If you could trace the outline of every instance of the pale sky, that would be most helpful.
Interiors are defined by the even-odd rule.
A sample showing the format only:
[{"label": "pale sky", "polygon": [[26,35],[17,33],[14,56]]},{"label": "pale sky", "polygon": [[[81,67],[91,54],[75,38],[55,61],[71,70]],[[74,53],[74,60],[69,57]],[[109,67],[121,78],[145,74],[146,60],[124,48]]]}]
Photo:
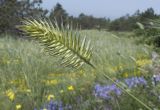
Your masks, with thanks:
[{"label": "pale sky", "polygon": [[152,7],[155,11],[156,13],[160,14],[160,0],[43,0],[43,2],[42,6],[47,9],[51,10],[56,4],[58,1],[61,5],[62,3],[63,8],[69,13],[69,15],[77,16],[81,13],[83,12],[83,13],[88,15],[92,15],[96,17],[104,17],[113,19],[127,14],[127,13],[132,14],[137,10],[143,11],[147,9],[148,8]]}]

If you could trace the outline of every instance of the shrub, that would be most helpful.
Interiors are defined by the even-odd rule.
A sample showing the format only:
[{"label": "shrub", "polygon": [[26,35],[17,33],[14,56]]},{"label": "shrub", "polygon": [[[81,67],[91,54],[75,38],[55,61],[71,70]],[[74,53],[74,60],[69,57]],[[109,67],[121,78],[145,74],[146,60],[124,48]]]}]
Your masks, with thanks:
[{"label": "shrub", "polygon": [[[141,41],[149,45],[154,45],[156,47],[160,47],[159,40],[160,42],[160,35],[159,37],[160,33],[160,29],[158,28],[153,27],[152,25],[148,25],[147,27],[147,25],[145,26],[143,24],[139,23],[136,24],[141,25],[138,27],[141,29],[137,29],[134,31],[136,36],[139,36],[144,37],[140,39]],[[144,26],[144,27],[145,28],[141,28],[140,26]]]}]

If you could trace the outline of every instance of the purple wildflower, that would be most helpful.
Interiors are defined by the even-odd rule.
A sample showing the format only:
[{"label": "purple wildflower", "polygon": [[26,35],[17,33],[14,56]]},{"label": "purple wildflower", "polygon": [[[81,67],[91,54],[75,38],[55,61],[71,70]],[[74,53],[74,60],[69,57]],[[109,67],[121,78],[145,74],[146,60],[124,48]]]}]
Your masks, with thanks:
[{"label": "purple wildflower", "polygon": [[115,94],[117,96],[121,95],[122,91],[114,84],[110,85],[102,86],[98,84],[95,86],[95,88],[94,93],[96,97],[98,97],[108,100],[112,98],[111,93]]},{"label": "purple wildflower", "polygon": [[[45,108],[47,110],[64,110],[64,108],[62,104],[62,102],[59,102],[51,100],[50,101],[43,109],[39,109],[42,110]],[[36,110],[36,109],[35,108],[35,110]]]},{"label": "purple wildflower", "polygon": [[152,77],[156,79],[155,80],[156,82],[160,82],[160,75],[155,75]]},{"label": "purple wildflower", "polygon": [[160,82],[160,75],[153,75],[152,80],[154,85],[157,85],[158,82]]},{"label": "purple wildflower", "polygon": [[[50,100],[49,104],[48,102],[47,105],[44,106],[43,109],[41,109],[39,110],[44,110],[44,109],[49,110],[71,110],[72,108],[72,106],[68,104],[66,105],[62,105],[64,104],[60,101],[56,101]],[[35,110],[37,110],[36,107]]]},{"label": "purple wildflower", "polygon": [[147,81],[142,77],[131,77],[133,78],[128,78],[124,80],[127,85],[129,88],[136,87],[139,85],[147,85]]}]

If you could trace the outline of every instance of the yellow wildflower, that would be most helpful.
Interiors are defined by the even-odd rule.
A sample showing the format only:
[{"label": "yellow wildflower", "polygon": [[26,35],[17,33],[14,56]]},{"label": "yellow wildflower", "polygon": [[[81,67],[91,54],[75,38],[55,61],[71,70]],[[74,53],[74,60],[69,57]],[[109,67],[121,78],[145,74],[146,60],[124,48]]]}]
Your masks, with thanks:
[{"label": "yellow wildflower", "polygon": [[50,80],[50,84],[56,85],[58,82],[57,80]]},{"label": "yellow wildflower", "polygon": [[143,73],[142,74],[141,69],[142,68],[138,67],[138,70],[134,70],[134,75],[137,76],[141,76]]},{"label": "yellow wildflower", "polygon": [[22,105],[18,104],[16,106],[16,110],[20,110],[22,107]]},{"label": "yellow wildflower", "polygon": [[50,94],[49,96],[48,94],[47,100],[49,101],[54,98],[56,97],[52,94]]},{"label": "yellow wildflower", "polygon": [[58,84],[58,81],[56,80],[44,80],[43,82],[47,85],[54,85]]},{"label": "yellow wildflower", "polygon": [[119,70],[122,70],[123,68],[123,66],[121,65],[119,65]]},{"label": "yellow wildflower", "polygon": [[75,88],[71,85],[72,86],[68,86],[68,90],[71,91],[75,90],[73,89]]},{"label": "yellow wildflower", "polygon": [[136,62],[137,66],[138,66],[142,67],[148,64],[151,64],[153,62],[151,60],[145,59],[140,59],[142,60],[137,60]]},{"label": "yellow wildflower", "polygon": [[128,76],[128,73],[124,73],[123,76],[125,78],[129,77]]},{"label": "yellow wildflower", "polygon": [[8,97],[12,102],[15,98],[15,92],[14,94],[13,90],[7,90],[6,92],[6,96],[8,96]]}]

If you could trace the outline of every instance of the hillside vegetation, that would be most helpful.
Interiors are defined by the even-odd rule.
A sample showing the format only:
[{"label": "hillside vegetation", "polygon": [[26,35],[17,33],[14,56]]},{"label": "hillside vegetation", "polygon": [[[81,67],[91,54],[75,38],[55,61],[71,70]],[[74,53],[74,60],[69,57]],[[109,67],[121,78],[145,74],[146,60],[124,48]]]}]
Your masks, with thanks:
[{"label": "hillside vegetation", "polygon": [[[135,42],[134,38],[130,38],[123,36],[117,36],[113,33],[100,31],[90,30],[91,31],[86,31],[81,31],[81,34],[87,36],[87,39],[90,39],[93,46],[93,54],[92,63],[96,66],[96,70],[86,65],[79,69],[65,68],[61,66],[57,57],[50,56],[45,52],[40,44],[34,41],[21,39],[14,39],[9,36],[5,36],[0,39],[0,83],[0,96],[1,100],[0,103],[1,109],[6,110],[14,110],[20,105],[22,110],[30,110],[44,108],[47,103],[52,99],[57,103],[61,102],[63,106],[63,109],[69,109],[90,110],[104,108],[102,109],[107,109],[112,108],[116,110],[118,109],[128,110],[126,109],[133,110],[144,107],[124,94],[110,101],[104,100],[95,96],[94,88],[98,84],[104,85],[111,84],[108,80],[104,78],[103,73],[108,75],[115,80],[122,80],[127,78],[138,77],[147,77],[151,78],[152,74],[147,68],[152,65],[151,54],[152,49],[149,47],[142,44],[138,45]],[[136,95],[139,94],[139,98],[147,104],[151,103],[150,104],[151,107],[155,107],[158,102],[157,99],[153,101],[144,96],[148,94],[139,86],[138,90],[140,89],[139,93],[135,92],[136,88],[128,90],[131,91]],[[131,102],[134,105],[130,105]],[[108,105],[106,108],[106,104]]]}]

